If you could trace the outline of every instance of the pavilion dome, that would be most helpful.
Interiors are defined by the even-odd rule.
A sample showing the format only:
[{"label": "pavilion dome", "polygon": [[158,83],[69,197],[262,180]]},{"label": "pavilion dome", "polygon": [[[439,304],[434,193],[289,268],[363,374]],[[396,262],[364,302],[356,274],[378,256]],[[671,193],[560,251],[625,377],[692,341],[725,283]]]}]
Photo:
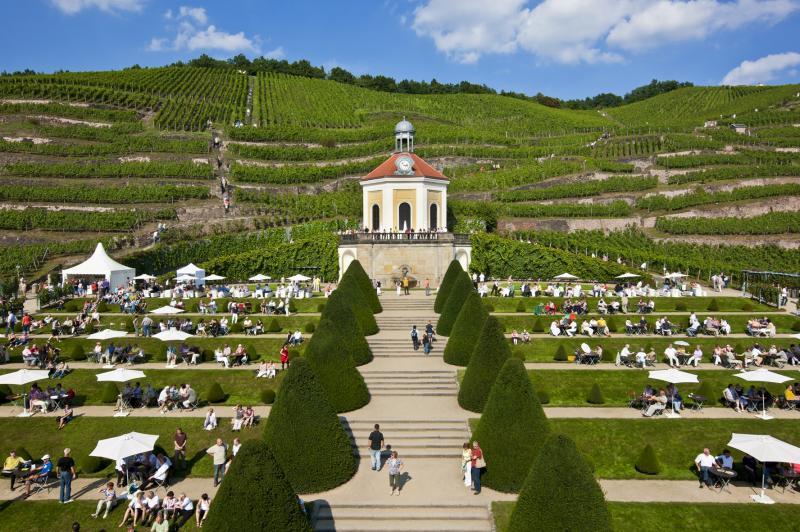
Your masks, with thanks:
[{"label": "pavilion dome", "polygon": [[396,124],[395,129],[395,134],[406,133],[415,133],[415,130],[413,124],[404,118]]}]

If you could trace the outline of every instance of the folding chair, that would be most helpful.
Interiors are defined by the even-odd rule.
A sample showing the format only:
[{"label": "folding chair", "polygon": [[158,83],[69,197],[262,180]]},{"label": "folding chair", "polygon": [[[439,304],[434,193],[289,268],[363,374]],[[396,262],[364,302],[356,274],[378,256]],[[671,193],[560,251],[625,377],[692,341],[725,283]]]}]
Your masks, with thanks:
[{"label": "folding chair", "polygon": [[37,477],[31,481],[32,495],[36,495],[45,490],[48,495],[50,492],[51,484],[51,480],[49,475],[42,477]]},{"label": "folding chair", "polygon": [[707,400],[706,396],[698,395],[690,392],[687,396],[688,398],[692,399],[691,410],[698,412],[702,412],[704,405]]}]

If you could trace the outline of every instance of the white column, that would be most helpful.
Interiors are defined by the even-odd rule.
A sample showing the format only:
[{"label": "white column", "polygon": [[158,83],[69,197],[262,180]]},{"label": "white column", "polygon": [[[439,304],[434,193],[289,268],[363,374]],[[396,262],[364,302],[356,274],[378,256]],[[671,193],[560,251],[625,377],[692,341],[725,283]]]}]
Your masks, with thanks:
[{"label": "white column", "polygon": [[383,221],[383,225],[382,229],[386,229],[389,231],[393,230],[396,226],[395,219],[395,215],[393,211],[393,195],[391,187],[385,185],[381,185],[382,203],[382,210],[381,217]]},{"label": "white column", "polygon": [[369,227],[371,230],[371,207],[369,204],[369,194],[367,188],[362,185],[362,209],[363,215],[361,228],[365,227]]},{"label": "white column", "polygon": [[447,186],[442,186],[441,191],[441,201],[438,225],[440,227],[446,227],[447,223]]},{"label": "white column", "polygon": [[419,229],[423,229],[427,228],[427,196],[426,187],[424,183],[416,185],[416,224],[414,227],[415,231]]}]

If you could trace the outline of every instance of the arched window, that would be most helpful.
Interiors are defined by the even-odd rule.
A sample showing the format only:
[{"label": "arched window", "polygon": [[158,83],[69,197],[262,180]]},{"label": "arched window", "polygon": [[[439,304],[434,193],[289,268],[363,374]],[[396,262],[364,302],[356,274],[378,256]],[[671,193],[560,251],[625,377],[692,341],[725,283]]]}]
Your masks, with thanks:
[{"label": "arched window", "polygon": [[429,228],[433,230],[438,228],[438,205],[434,203],[430,205],[429,212]]},{"label": "arched window", "polygon": [[410,203],[404,202],[399,205],[398,225],[398,229],[402,230],[411,229],[411,208]]},{"label": "arched window", "polygon": [[372,213],[371,217],[372,217],[371,229],[374,231],[380,230],[380,208],[378,204],[374,204],[372,207]]}]

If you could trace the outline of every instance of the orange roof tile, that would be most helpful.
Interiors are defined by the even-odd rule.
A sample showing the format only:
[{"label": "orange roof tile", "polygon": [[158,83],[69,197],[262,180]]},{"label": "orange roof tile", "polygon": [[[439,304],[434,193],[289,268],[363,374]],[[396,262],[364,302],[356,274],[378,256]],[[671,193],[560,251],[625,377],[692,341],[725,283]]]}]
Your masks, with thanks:
[{"label": "orange roof tile", "polygon": [[[387,177],[425,177],[446,180],[450,180],[440,172],[414,153],[395,153],[360,180],[362,181]],[[414,172],[413,176],[409,176],[397,175],[395,161],[400,155],[410,156],[414,162],[413,167]]]}]

